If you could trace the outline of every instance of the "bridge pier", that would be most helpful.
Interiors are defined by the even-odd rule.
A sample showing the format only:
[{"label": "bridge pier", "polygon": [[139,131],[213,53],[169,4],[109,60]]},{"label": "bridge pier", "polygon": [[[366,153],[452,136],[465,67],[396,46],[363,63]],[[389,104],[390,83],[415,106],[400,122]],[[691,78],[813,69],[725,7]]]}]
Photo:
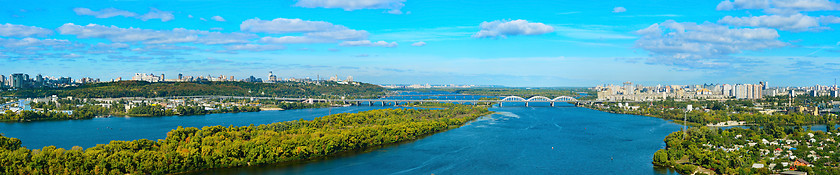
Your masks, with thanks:
[{"label": "bridge pier", "polygon": [[526,107],[529,107],[529,103],[527,101],[526,103]]},{"label": "bridge pier", "polygon": [[550,102],[550,106],[553,107],[555,106],[555,102]]}]

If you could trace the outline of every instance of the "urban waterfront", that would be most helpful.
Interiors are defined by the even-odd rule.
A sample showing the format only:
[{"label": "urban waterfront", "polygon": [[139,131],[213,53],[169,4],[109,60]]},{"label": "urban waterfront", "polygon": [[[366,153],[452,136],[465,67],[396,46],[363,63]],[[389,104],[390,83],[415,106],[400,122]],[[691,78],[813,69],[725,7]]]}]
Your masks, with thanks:
[{"label": "urban waterfront", "polygon": [[[671,132],[679,130],[680,125],[656,118],[632,115],[616,114],[569,106],[565,107],[518,107],[490,108],[497,113],[479,119],[461,127],[414,141],[387,146],[367,152],[356,153],[313,161],[263,166],[208,170],[197,173],[226,174],[330,174],[345,173],[368,174],[416,174],[420,173],[451,174],[475,173],[480,174],[565,174],[569,173],[598,174],[657,174],[670,173],[665,169],[656,169],[651,163],[653,152],[664,147],[663,138]],[[162,139],[168,131],[178,126],[193,127],[220,125],[244,126],[302,119],[309,120],[331,113],[350,112],[379,109],[384,107],[353,106],[345,107],[205,115],[201,116],[141,117],[126,118],[118,117],[81,120],[35,122],[29,123],[1,123],[4,135],[21,139],[25,147],[38,149],[49,144],[68,149],[75,145],[86,147],[106,143],[111,140]]]}]

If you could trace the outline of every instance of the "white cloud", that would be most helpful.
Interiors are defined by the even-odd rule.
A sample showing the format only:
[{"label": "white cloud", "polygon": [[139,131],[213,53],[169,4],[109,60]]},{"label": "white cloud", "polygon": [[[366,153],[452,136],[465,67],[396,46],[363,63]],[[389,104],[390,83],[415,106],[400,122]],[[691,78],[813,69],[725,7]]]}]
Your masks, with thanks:
[{"label": "white cloud", "polygon": [[626,8],[622,7],[615,7],[612,12],[615,13],[619,13],[626,12]]},{"label": "white cloud", "polygon": [[718,24],[710,23],[697,24],[695,23],[679,23],[669,20],[662,23],[654,24],[644,29],[635,32],[642,37],[636,41],[636,46],[651,52],[651,57],[648,61],[654,63],[670,65],[675,65],[696,68],[727,67],[738,61],[729,55],[740,53],[745,50],[750,50],[754,51],[772,48],[784,47],[788,44],[778,40],[779,35],[776,30],[765,28],[732,28]]},{"label": "white cloud", "polygon": [[225,22],[226,21],[223,17],[219,16],[214,16],[212,17],[211,18],[211,19],[217,21],[221,22]]},{"label": "white cloud", "polygon": [[307,33],[304,35],[317,38],[333,39],[336,40],[358,40],[365,39],[367,38],[369,34],[367,31],[361,30],[356,30],[344,28],[340,28],[333,30],[330,31],[316,32]]},{"label": "white cloud", "polygon": [[139,17],[139,19],[143,20],[144,21],[151,19],[159,19],[163,22],[166,22],[171,20],[174,19],[174,16],[171,11],[162,11],[155,8],[151,8],[149,12]]},{"label": "white cloud", "polygon": [[62,46],[68,46],[73,43],[67,40],[51,39],[22,38],[22,39],[0,38],[0,45],[3,48],[24,48],[33,47],[30,49],[41,50],[47,48]]},{"label": "white cloud", "polygon": [[150,8],[150,10],[147,14],[139,15],[136,13],[124,10],[113,8],[106,8],[99,11],[95,11],[88,8],[74,8],[73,11],[78,15],[93,16],[97,18],[109,18],[119,16],[128,17],[132,17],[140,19],[144,21],[151,19],[159,19],[164,22],[174,19],[174,15],[169,11],[162,11],[155,8]]},{"label": "white cloud", "polygon": [[752,9],[763,9],[766,13],[779,14],[791,14],[806,11],[819,11],[836,10],[840,8],[839,4],[826,0],[736,0],[732,1],[728,0],[724,0],[717,5],[717,10],[729,10]]},{"label": "white cloud", "polygon": [[313,43],[336,42],[340,40],[365,40],[369,35],[368,31],[350,29],[344,26],[321,21],[310,21],[298,19],[292,19],[278,18],[270,21],[266,20],[262,20],[256,18],[244,21],[240,26],[241,31],[276,34],[287,33],[304,33],[303,36],[266,37],[264,37],[260,42],[269,43]]},{"label": "white cloud", "polygon": [[74,8],[73,11],[78,15],[82,15],[93,16],[97,18],[108,18],[118,16],[130,17],[134,17],[138,15],[136,13],[118,9],[114,8],[109,8],[103,9],[99,11],[94,11],[90,9],[86,8]]},{"label": "white cloud", "polygon": [[140,42],[148,44],[186,43],[213,44],[224,44],[247,43],[249,39],[256,38],[255,34],[235,33],[225,33],[194,30],[179,28],[171,30],[156,30],[133,28],[121,28],[114,26],[107,26],[95,24],[89,24],[84,26],[67,23],[57,29],[62,34],[75,35],[79,38],[100,38],[107,39],[113,42]]},{"label": "white cloud", "polygon": [[395,47],[399,45],[395,42],[387,43],[389,42],[382,41],[372,42],[369,40],[359,40],[357,41],[345,41],[339,44],[341,46],[346,46],[350,47],[355,46],[363,46],[382,47]]},{"label": "white cloud", "polygon": [[419,42],[416,42],[410,45],[419,47],[421,46],[425,46],[426,44],[426,43],[422,41],[417,41]]},{"label": "white cloud", "polygon": [[39,27],[13,24],[5,23],[7,24],[0,24],[0,36],[9,37],[23,37],[38,36],[42,37],[45,36],[50,35],[54,32],[51,30]]},{"label": "white cloud", "polygon": [[240,24],[240,30],[249,32],[266,33],[284,33],[307,32],[312,32],[329,30],[331,29],[345,27],[338,25],[334,25],[328,22],[318,21],[311,21],[296,19],[277,18],[270,21],[266,20],[260,20],[259,18],[255,18],[244,21]]},{"label": "white cloud", "polygon": [[285,47],[281,45],[268,45],[248,44],[244,44],[242,45],[230,45],[225,47],[226,49],[231,50],[244,50],[256,52],[265,51],[283,50]]},{"label": "white cloud", "polygon": [[[349,11],[363,9],[390,9],[399,11],[404,5],[405,0],[298,0],[295,6],[311,8],[340,8]],[[399,12],[400,15],[403,12]]]},{"label": "white cloud", "polygon": [[840,23],[840,17],[832,16],[820,16],[819,19],[821,24],[833,24]]},{"label": "white cloud", "polygon": [[481,30],[477,33],[472,36],[475,38],[493,38],[510,36],[515,35],[538,35],[552,32],[554,31],[554,27],[546,25],[542,23],[534,23],[519,19],[520,20],[507,21],[509,20],[499,20],[488,22],[483,22],[480,24]]},{"label": "white cloud", "polygon": [[259,42],[264,43],[285,44],[306,43],[327,43],[334,42],[333,40],[319,39],[310,37],[302,36],[284,36],[282,37],[264,37],[259,40]]},{"label": "white cloud", "polygon": [[794,31],[819,30],[820,23],[817,17],[813,17],[804,15],[797,13],[797,14],[788,16],[774,15],[768,15],[745,17],[737,17],[727,16],[719,20],[718,23],[731,25],[736,26],[765,27],[770,28],[776,28],[781,30]]}]

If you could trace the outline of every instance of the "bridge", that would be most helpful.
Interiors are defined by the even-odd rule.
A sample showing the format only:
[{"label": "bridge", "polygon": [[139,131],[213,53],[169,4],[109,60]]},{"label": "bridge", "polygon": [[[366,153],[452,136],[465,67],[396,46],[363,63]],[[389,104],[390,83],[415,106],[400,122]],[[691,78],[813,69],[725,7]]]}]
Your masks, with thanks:
[{"label": "bridge", "polygon": [[314,99],[309,99],[305,102],[309,102],[334,101],[338,101],[357,104],[361,105],[367,103],[368,105],[372,105],[377,102],[384,106],[387,102],[387,104],[414,103],[412,102],[427,103],[429,102],[436,103],[475,104],[480,103],[499,103],[501,108],[505,102],[524,102],[528,107],[533,102],[548,102],[551,106],[555,106],[555,102],[579,102],[578,100],[572,97],[566,96],[560,96],[552,99],[547,97],[541,96],[536,96],[526,99],[521,97],[515,96],[508,96],[498,100],[431,100],[423,100],[401,99],[348,99],[336,100]]},{"label": "bridge", "polygon": [[[159,99],[196,98],[211,98],[234,99],[263,99],[285,101],[291,101],[312,103],[317,102],[341,102],[359,105],[374,105],[376,102],[383,106],[388,105],[397,105],[407,103],[412,103],[416,102],[423,103],[444,103],[467,104],[490,103],[499,103],[501,108],[506,103],[525,103],[525,106],[531,106],[531,104],[535,102],[548,103],[554,107],[556,102],[567,103],[601,103],[606,101],[581,101],[569,96],[561,96],[554,98],[550,98],[542,96],[534,96],[527,99],[517,96],[506,96],[500,99],[471,100],[463,99],[399,99],[386,99],[382,98],[376,99],[330,99],[308,98],[296,98],[274,97],[258,97],[236,96],[175,96],[171,97],[155,98]],[[468,95],[444,95],[447,96],[470,96]],[[427,95],[430,96],[437,96],[435,95]]]}]

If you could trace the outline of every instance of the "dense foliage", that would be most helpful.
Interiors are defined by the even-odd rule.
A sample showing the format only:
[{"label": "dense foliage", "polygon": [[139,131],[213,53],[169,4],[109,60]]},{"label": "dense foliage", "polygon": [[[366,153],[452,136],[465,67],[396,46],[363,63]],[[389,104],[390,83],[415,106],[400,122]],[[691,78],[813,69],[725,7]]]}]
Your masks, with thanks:
[{"label": "dense foliage", "polygon": [[490,113],[485,107],[456,106],[440,110],[390,109],[374,110],[357,113],[345,113],[316,118],[310,121],[300,120],[255,126],[229,127],[218,126],[204,127],[200,129],[191,127],[184,128],[180,127],[169,132],[164,140],[153,141],[144,139],[131,141],[114,141],[83,150],[80,146],[68,150],[51,146],[31,150],[20,146],[20,140],[0,136],[0,172],[6,174],[161,174],[200,170],[205,169],[256,165],[314,158],[351,150],[415,139],[422,136],[460,126],[478,117]]},{"label": "dense foliage", "polygon": [[280,108],[284,110],[300,109],[313,108],[320,108],[329,107],[332,105],[328,103],[311,103],[313,104],[308,103],[288,102],[273,100],[259,100],[259,103],[263,105],[265,107]]},{"label": "dense foliage", "polygon": [[179,115],[198,115],[216,113],[224,113],[247,112],[256,112],[260,111],[260,108],[255,106],[238,106],[222,107],[215,110],[206,110],[205,107],[197,106],[179,106],[175,108]]},{"label": "dense foliage", "polygon": [[[662,149],[654,153],[653,164],[661,166],[673,166],[678,169],[685,166],[699,166],[712,170],[719,174],[769,174],[771,170],[768,165],[764,168],[750,168],[754,164],[777,164],[772,170],[779,172],[787,170],[792,167],[781,166],[781,162],[793,162],[790,156],[807,159],[815,167],[795,167],[800,171],[804,171],[810,174],[840,174],[840,168],[835,167],[840,160],[840,148],[835,140],[840,140],[840,136],[820,131],[811,131],[801,127],[780,127],[772,124],[765,127],[753,127],[749,129],[735,128],[725,130],[702,127],[689,128],[687,135],[680,131],[672,133],[664,139],[667,149]],[[839,131],[830,126],[828,130],[834,132]],[[689,173],[694,171],[681,171],[681,173]],[[812,158],[811,154],[820,158]]]},{"label": "dense foliage", "polygon": [[130,97],[148,97],[188,96],[207,95],[236,96],[286,97],[330,97],[337,96],[360,97],[384,96],[384,88],[371,84],[361,83],[357,85],[349,84],[339,84],[335,82],[320,82],[319,84],[295,82],[271,83],[227,82],[173,82],[151,83],[143,81],[120,81],[116,82],[85,84],[78,87],[26,89],[0,92],[0,96],[37,97],[56,95],[60,97],[70,96],[78,98],[107,98]]},{"label": "dense foliage", "polygon": [[35,111],[20,111],[19,113],[15,113],[9,110],[5,111],[0,117],[0,121],[25,121],[48,120],[58,120],[81,119],[88,119],[93,118],[98,115],[107,114],[109,109],[98,106],[90,105],[84,105],[80,107],[75,107],[71,110],[73,114],[70,114],[58,111],[37,112]]}]

